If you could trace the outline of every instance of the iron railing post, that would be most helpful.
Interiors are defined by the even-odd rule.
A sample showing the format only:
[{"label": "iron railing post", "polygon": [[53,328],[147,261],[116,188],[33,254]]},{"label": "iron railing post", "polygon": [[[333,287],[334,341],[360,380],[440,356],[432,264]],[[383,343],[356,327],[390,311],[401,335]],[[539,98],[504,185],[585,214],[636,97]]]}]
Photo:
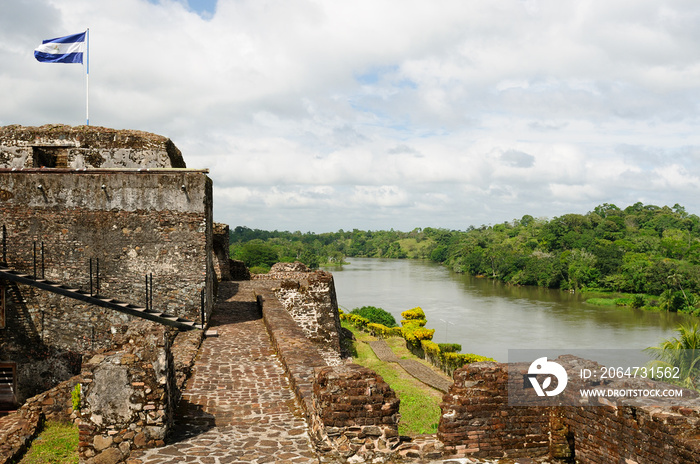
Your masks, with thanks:
[{"label": "iron railing post", "polygon": [[205,325],[205,289],[202,289],[200,293],[201,305],[201,323],[203,329]]},{"label": "iron railing post", "polygon": [[3,225],[3,231],[2,229],[3,234],[2,238],[3,252],[3,263],[7,265],[7,258],[6,256],[7,252],[6,233],[6,225]]},{"label": "iron railing post", "polygon": [[100,275],[99,258],[96,258],[96,295],[100,295]]}]

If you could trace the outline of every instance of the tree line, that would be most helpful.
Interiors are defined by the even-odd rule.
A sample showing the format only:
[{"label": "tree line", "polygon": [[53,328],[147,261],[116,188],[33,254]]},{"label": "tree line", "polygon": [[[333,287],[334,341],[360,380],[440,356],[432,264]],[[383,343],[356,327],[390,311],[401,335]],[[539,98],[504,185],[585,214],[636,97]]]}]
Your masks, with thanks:
[{"label": "tree line", "polygon": [[369,257],[427,259],[441,263],[457,272],[492,278],[515,285],[530,285],[571,290],[594,287],[611,291],[659,296],[658,305],[669,311],[694,311],[700,291],[700,218],[676,203],[673,207],[637,204],[622,209],[606,203],[585,214],[567,214],[550,219],[528,216],[494,225],[472,226],[465,230],[452,230],[437,228],[417,228],[409,232],[351,230],[317,234],[313,233],[266,231],[239,226],[231,231],[231,255],[262,272],[276,261],[300,261],[312,267],[342,263],[345,257]]}]

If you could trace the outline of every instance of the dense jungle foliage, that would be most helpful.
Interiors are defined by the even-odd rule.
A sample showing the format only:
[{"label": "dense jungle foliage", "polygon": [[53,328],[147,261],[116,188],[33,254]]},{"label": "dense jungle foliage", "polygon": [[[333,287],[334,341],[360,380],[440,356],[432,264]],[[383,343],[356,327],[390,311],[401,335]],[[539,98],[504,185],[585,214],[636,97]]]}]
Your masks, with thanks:
[{"label": "dense jungle foliage", "polygon": [[586,214],[567,214],[550,220],[526,215],[520,219],[490,226],[470,227],[464,231],[431,228],[415,229],[409,232],[352,230],[318,234],[313,233],[266,231],[237,227],[231,231],[231,256],[262,272],[275,262],[300,260],[313,268],[323,264],[341,264],[345,257],[371,257],[427,259],[444,264],[455,271],[497,279],[510,284],[539,286],[574,290],[591,287],[640,295],[630,299],[632,306],[644,304],[649,295],[659,297],[654,303],[661,309],[672,311],[695,311],[700,291],[700,217],[688,213],[679,205],[661,207],[637,203],[622,210],[613,204],[602,204]]}]

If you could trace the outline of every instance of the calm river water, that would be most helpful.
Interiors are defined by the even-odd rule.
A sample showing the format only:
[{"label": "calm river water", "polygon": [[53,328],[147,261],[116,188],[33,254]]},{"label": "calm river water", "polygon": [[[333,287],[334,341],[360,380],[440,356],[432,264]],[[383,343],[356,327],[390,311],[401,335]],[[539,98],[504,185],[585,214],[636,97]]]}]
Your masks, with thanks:
[{"label": "calm river water", "polygon": [[677,324],[692,318],[684,315],[590,305],[583,302],[578,294],[531,287],[512,287],[489,280],[455,273],[435,263],[413,260],[350,258],[347,266],[327,268],[334,276],[339,305],[345,310],[367,305],[381,307],[393,314],[398,323],[401,319],[400,313],[416,306],[423,308],[428,320],[427,327],[436,329],[434,341],[460,343],[463,353],[474,353],[495,358],[502,362],[508,361],[508,349],[544,349],[567,350],[596,348],[639,349],[658,344],[661,339],[675,336]]}]

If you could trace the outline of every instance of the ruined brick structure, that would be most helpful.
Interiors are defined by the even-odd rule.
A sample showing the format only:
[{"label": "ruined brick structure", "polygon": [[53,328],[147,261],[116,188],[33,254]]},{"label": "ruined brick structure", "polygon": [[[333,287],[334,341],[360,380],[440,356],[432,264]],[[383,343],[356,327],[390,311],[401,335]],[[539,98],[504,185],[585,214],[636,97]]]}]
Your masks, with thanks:
[{"label": "ruined brick structure", "polygon": [[[454,372],[455,383],[444,397],[438,437],[445,445],[446,454],[458,457],[526,457],[543,456],[585,464],[621,463],[632,464],[667,464],[700,463],[700,437],[697,432],[700,419],[700,400],[697,393],[685,390],[681,407],[677,399],[631,399],[611,402],[604,398],[589,398],[586,406],[509,406],[508,401],[508,384],[519,389],[526,378],[527,366],[510,367],[511,379],[508,365],[490,362],[467,365]],[[573,399],[579,388],[576,372],[583,367],[594,368],[596,363],[567,355],[556,359],[569,371],[569,382],[563,404],[574,404]],[[626,389],[668,388],[669,385],[643,379],[603,380],[597,388]]]},{"label": "ruined brick structure", "polygon": [[[4,227],[4,258],[12,269],[97,293],[99,265],[99,294],[122,301],[145,306],[199,322],[203,298],[207,314],[212,308],[216,275],[214,268],[212,206],[212,184],[205,170],[186,169],[181,153],[168,138],[136,131],[120,131],[96,127],[43,126],[39,127],[6,126],[0,129],[0,226]],[[154,323],[19,284],[2,281],[0,291],[4,299],[4,323],[0,331],[0,364],[14,365],[16,374],[16,400],[20,402],[79,372],[82,355],[113,347],[115,335],[125,333],[128,327],[138,323],[150,328]],[[147,298],[146,276],[152,277],[153,284]],[[219,264],[219,272],[229,272]],[[90,259],[94,270],[90,275]]]}]

